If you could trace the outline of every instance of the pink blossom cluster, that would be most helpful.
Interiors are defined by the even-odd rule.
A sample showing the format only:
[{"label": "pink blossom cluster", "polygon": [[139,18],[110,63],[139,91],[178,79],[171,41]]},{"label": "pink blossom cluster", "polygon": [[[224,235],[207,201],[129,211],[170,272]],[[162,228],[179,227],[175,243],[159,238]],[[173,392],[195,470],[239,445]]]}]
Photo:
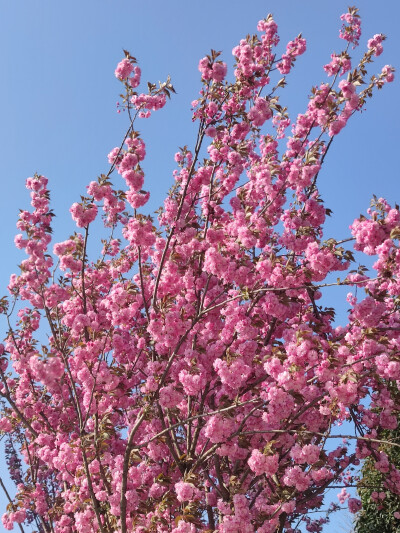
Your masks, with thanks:
[{"label": "pink blossom cluster", "polygon": [[381,74],[384,80],[389,83],[394,81],[394,69],[393,67],[389,65],[385,65],[382,69]]},{"label": "pink blossom cluster", "polygon": [[87,226],[94,221],[97,215],[98,210],[96,204],[90,204],[87,206],[83,206],[79,203],[75,203],[71,206],[70,211],[73,219],[76,223],[78,227],[82,228]]},{"label": "pink blossom cluster", "polygon": [[361,34],[361,20],[357,12],[359,10],[350,7],[349,12],[341,15],[341,19],[343,23],[339,36],[343,39],[356,46],[358,45]]},{"label": "pink blossom cluster", "polygon": [[374,53],[374,56],[378,56],[382,54],[383,50],[383,46],[382,43],[385,37],[381,34],[375,34],[373,38],[369,39],[367,44],[368,48],[368,49],[372,49]]},{"label": "pink blossom cluster", "polygon": [[271,456],[267,456],[261,453],[256,449],[254,449],[248,462],[249,466],[256,476],[266,474],[267,476],[271,476],[277,472],[278,466],[279,458],[277,454]]},{"label": "pink blossom cluster", "polygon": [[131,74],[133,70],[133,66],[129,60],[128,58],[124,58],[121,62],[119,62],[115,71],[115,76],[120,79],[123,80],[127,78]]},{"label": "pink blossom cluster", "polygon": [[155,111],[160,109],[164,107],[166,103],[166,98],[165,94],[151,95],[146,94],[142,93],[144,94],[135,95],[131,97],[131,102],[136,109],[145,110],[147,111],[140,114],[144,118],[148,118],[150,115],[149,111]]},{"label": "pink blossom cluster", "polygon": [[[132,60],[126,57],[120,62],[119,62],[115,71],[115,76],[122,81],[126,80],[132,88],[136,88],[140,84],[141,76],[141,71],[140,67],[134,65]],[[134,74],[131,76],[132,72]]]},{"label": "pink blossom cluster", "polygon": [[285,75],[290,73],[292,67],[297,57],[303,54],[306,50],[306,40],[300,37],[296,37],[294,40],[289,42],[286,48],[286,53],[282,55],[281,61],[278,63],[277,67],[280,73]]},{"label": "pink blossom cluster", "polygon": [[211,62],[209,57],[205,57],[200,60],[198,68],[201,73],[203,80],[212,80],[220,84],[224,79],[226,75],[227,71],[227,64],[220,61]]},{"label": "pink blossom cluster", "polygon": [[269,72],[273,58],[273,48],[279,44],[279,37],[277,31],[278,27],[271,15],[264,20],[259,21],[257,28],[262,34],[260,39],[252,46],[248,39],[240,41],[239,45],[233,49],[232,53],[237,60],[235,75],[238,79],[246,83],[250,80],[258,86],[264,86],[269,83]]},{"label": "pink blossom cluster", "polygon": [[271,118],[272,113],[268,104],[266,100],[261,98],[257,98],[253,107],[251,107],[247,115],[247,117],[251,123],[255,126],[262,126],[267,120]]},{"label": "pink blossom cluster", "polygon": [[351,61],[349,57],[345,54],[342,55],[332,54],[330,63],[327,64],[323,67],[328,76],[332,76],[336,74],[343,75],[351,69]]},{"label": "pink blossom cluster", "polygon": [[192,483],[180,482],[175,484],[175,488],[177,499],[181,502],[188,501],[192,501],[196,499],[200,496],[199,491]]}]

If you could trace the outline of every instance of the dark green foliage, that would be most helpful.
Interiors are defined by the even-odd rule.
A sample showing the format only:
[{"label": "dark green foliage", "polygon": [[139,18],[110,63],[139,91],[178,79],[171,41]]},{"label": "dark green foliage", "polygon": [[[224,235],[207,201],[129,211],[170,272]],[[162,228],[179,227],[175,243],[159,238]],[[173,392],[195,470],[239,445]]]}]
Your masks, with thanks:
[{"label": "dark green foliage", "polygon": [[[400,518],[400,496],[393,493],[386,488],[385,481],[389,478],[389,474],[381,473],[374,468],[375,458],[369,457],[365,462],[362,468],[362,481],[358,490],[363,506],[363,510],[358,515],[355,527],[355,533],[400,533],[400,520],[394,516],[395,512]],[[400,470],[400,448],[389,445],[381,445],[380,450],[385,452],[389,456],[389,460]],[[400,428],[393,431],[384,431],[380,436],[381,440],[392,441],[400,444]],[[371,499],[371,495],[374,491],[380,493],[384,492],[386,496],[383,500],[376,502]],[[400,492],[400,485],[395,488]]]}]

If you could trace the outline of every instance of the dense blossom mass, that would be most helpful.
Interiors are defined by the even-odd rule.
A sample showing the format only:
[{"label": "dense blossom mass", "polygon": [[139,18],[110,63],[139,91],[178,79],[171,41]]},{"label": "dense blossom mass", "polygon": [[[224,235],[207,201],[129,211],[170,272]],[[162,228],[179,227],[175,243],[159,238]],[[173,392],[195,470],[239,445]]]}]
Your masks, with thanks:
[{"label": "dense blossom mass", "polygon": [[[151,533],[255,533],[321,531],[336,503],[324,515],[309,514],[322,509],[328,487],[342,488],[338,500],[355,514],[362,504],[347,488],[360,482],[357,465],[367,457],[375,469],[385,475],[373,494],[400,493],[400,472],[382,448],[382,432],[397,427],[400,373],[400,211],[383,199],[375,198],[367,214],[353,221],[350,234],[340,240],[322,235],[328,210],[320,197],[317,181],[331,143],[377,88],[393,80],[393,69],[387,64],[377,76],[367,77],[367,66],[382,53],[384,35],[374,35],[359,62],[349,56],[360,40],[361,26],[356,8],[342,16],[343,52],[333,54],[324,68],[325,81],[312,89],[307,109],[292,122],[280,100],[287,76],[306,47],[306,40],[298,35],[279,54],[277,26],[271,15],[258,23],[258,34],[243,39],[233,51],[235,62],[233,82],[228,81],[227,66],[215,51],[198,62],[203,86],[193,105],[193,119],[199,126],[194,147],[185,147],[176,154],[175,182],[155,220],[141,211],[149,198],[144,179],[145,143],[135,128],[136,121],[163,107],[174,90],[169,79],[158,86],[148,83],[148,93],[137,92],[142,72],[128,51],[114,72],[125,88],[120,108],[126,110],[131,122],[122,143],[108,153],[109,171],[87,186],[87,195],[69,209],[78,231],[51,247],[51,212],[46,178],[38,174],[27,180],[33,210],[21,210],[15,244],[28,255],[9,285],[10,296],[1,300],[1,310],[10,327],[0,353],[1,432],[5,437],[7,465],[18,490],[2,518],[6,530],[29,522],[41,533]],[[350,309],[346,326],[334,325],[334,310],[319,304],[325,286],[347,284]],[[88,257],[89,228],[103,220],[105,236],[98,259]],[[372,275],[362,267],[351,271],[353,253],[375,256]],[[338,425],[347,420],[355,424],[353,436],[338,439]]]}]

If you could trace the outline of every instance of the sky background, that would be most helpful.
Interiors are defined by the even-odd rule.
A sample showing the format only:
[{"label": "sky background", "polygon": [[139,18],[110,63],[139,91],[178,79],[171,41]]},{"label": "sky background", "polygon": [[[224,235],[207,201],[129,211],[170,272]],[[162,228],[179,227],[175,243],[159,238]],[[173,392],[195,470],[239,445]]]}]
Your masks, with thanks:
[{"label": "sky background", "polygon": [[[116,113],[116,104],[121,86],[114,76],[114,68],[126,49],[137,58],[142,69],[142,81],[162,81],[170,74],[177,93],[165,108],[137,125],[147,146],[145,190],[151,190],[150,212],[158,208],[172,183],[173,157],[179,146],[193,147],[195,130],[191,122],[190,102],[196,98],[201,83],[197,63],[211,48],[223,51],[222,59],[232,64],[231,50],[246,34],[255,32],[258,21],[272,11],[279,27],[282,53],[287,42],[302,32],[307,41],[307,51],[297,62],[286,89],[281,94],[281,103],[288,106],[292,119],[305,110],[311,86],[327,80],[322,66],[330,61],[330,53],[341,51],[343,42],[338,39],[339,15],[347,10],[347,2],[319,0],[204,0],[200,1],[72,0],[63,3],[56,0],[0,0],[0,17],[3,25],[0,34],[0,150],[1,166],[0,295],[5,294],[9,276],[24,257],[13,245],[18,209],[29,207],[29,195],[24,180],[35,172],[48,176],[55,213],[54,242],[65,240],[75,229],[68,212],[71,204],[79,199],[87,184],[108,169],[106,155],[115,146],[119,145],[128,125],[128,116]],[[400,203],[397,166],[400,115],[397,79],[368,102],[367,110],[354,118],[333,144],[319,179],[322,195],[334,214],[327,224],[326,237],[347,238],[349,224],[368,207],[372,194]],[[376,72],[385,64],[399,66],[400,38],[398,27],[400,4],[397,0],[359,0],[362,28],[361,48],[365,47],[367,39],[377,33],[386,33],[385,53],[376,60]],[[330,303],[339,309],[339,322],[346,309],[345,290],[330,289]],[[345,514],[335,517],[326,532],[350,531],[351,518]],[[11,487],[2,464],[0,472],[11,491]],[[0,338],[5,336],[5,322],[0,321]],[[7,503],[0,493],[0,515]]]}]

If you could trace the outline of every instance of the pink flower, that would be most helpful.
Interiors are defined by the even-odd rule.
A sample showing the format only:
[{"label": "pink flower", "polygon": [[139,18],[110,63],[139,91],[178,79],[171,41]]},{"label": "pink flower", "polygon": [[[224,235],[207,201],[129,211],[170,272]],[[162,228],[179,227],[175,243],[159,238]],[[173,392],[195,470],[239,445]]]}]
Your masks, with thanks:
[{"label": "pink flower", "polygon": [[226,75],[227,71],[227,67],[226,63],[220,62],[215,62],[212,67],[212,71],[211,75],[213,80],[217,82],[222,82]]},{"label": "pink flower", "polygon": [[178,405],[183,399],[183,395],[177,391],[171,386],[167,386],[160,389],[159,393],[160,395],[160,403],[163,407],[172,408]]},{"label": "pink flower", "polygon": [[71,206],[70,211],[73,219],[76,223],[78,227],[84,227],[88,226],[92,222],[93,222],[97,215],[98,210],[96,204],[90,204],[86,206],[79,203],[75,203]]},{"label": "pink flower", "polygon": [[171,533],[196,533],[196,529],[195,525],[188,522],[182,521],[184,520],[179,520],[177,527],[173,528]]},{"label": "pink flower", "polygon": [[136,192],[132,189],[130,189],[126,194],[126,198],[127,200],[134,209],[137,209],[141,207],[146,204],[149,199],[151,193],[147,192]]},{"label": "pink flower", "polygon": [[340,493],[337,494],[338,499],[341,504],[343,504],[346,500],[350,498],[350,496],[347,492],[346,488],[342,488],[340,492]]},{"label": "pink flower", "polygon": [[384,79],[389,83],[393,81],[394,79],[394,69],[393,67],[389,65],[385,65],[382,69],[382,71],[381,73]]},{"label": "pink flower", "polygon": [[118,79],[122,80],[126,79],[130,75],[133,70],[133,66],[129,60],[129,59],[125,58],[120,62],[119,62],[117,66],[115,71],[115,75]]},{"label": "pink flower", "polygon": [[210,61],[206,56],[199,61],[198,68],[201,73],[204,80],[208,80],[211,79],[212,75],[212,67],[210,63]]},{"label": "pink flower", "polygon": [[191,483],[183,482],[179,482],[175,484],[175,488],[177,499],[181,502],[187,501],[191,501],[199,497],[199,492],[197,488]]},{"label": "pink flower", "polygon": [[342,129],[346,126],[346,122],[347,122],[344,117],[339,117],[338,119],[331,123],[330,127],[329,128],[329,136],[333,136],[339,134]]},{"label": "pink flower", "polygon": [[125,180],[127,184],[133,191],[137,192],[142,189],[144,182],[144,175],[142,172],[138,171],[130,170],[126,170],[122,175]]},{"label": "pink flower", "polygon": [[376,57],[382,54],[383,50],[383,47],[382,42],[384,38],[385,37],[381,34],[377,34],[371,39],[369,39],[367,44],[368,48],[373,50]]},{"label": "pink flower", "polygon": [[11,432],[12,430],[12,425],[8,419],[4,417],[3,417],[1,418],[0,419],[0,431],[5,432]]},{"label": "pink flower", "polygon": [[247,115],[248,119],[251,121],[254,126],[262,126],[265,121],[272,117],[272,112],[267,101],[262,98],[257,98],[255,101],[255,105],[250,109]]},{"label": "pink flower", "polygon": [[294,466],[294,467],[286,469],[285,475],[283,478],[283,482],[288,486],[293,486],[299,491],[304,491],[311,485],[311,480],[306,472],[302,471],[299,466]]},{"label": "pink flower", "polygon": [[350,11],[349,7],[349,12],[341,15],[341,20],[343,21],[343,25],[340,31],[339,36],[340,38],[352,43],[353,43],[354,47],[358,45],[361,34],[361,22],[360,18],[357,14],[357,10]]},{"label": "pink flower", "polygon": [[210,126],[205,130],[205,134],[210,137],[212,138],[216,136],[217,132],[217,129],[215,127],[211,126]]},{"label": "pink flower", "polygon": [[226,441],[233,431],[234,425],[234,421],[230,419],[219,416],[211,416],[206,424],[204,433],[206,437],[210,439],[211,442],[216,443],[222,442]]},{"label": "pink flower", "polygon": [[362,507],[362,505],[361,500],[354,498],[349,498],[348,501],[348,507],[350,512],[354,514],[360,511]]},{"label": "pink flower", "polygon": [[378,325],[385,311],[385,307],[383,303],[375,300],[371,296],[367,297],[358,304],[355,305],[353,309],[352,316],[357,320],[365,327],[374,327]]},{"label": "pink flower", "polygon": [[252,471],[257,475],[268,474],[266,475],[271,476],[276,473],[278,469],[279,457],[277,454],[268,456],[263,454],[258,450],[254,449],[248,461],[248,463]]}]

